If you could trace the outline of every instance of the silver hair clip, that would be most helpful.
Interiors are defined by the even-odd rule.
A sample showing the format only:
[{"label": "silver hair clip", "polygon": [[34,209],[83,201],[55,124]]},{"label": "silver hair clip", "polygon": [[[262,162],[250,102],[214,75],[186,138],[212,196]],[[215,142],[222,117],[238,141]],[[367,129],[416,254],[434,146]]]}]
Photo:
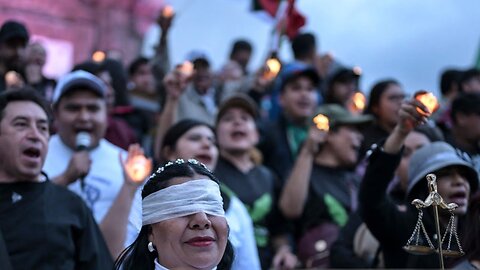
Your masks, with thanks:
[{"label": "silver hair clip", "polygon": [[189,159],[186,161],[183,159],[176,159],[176,160],[172,162],[172,161],[167,162],[164,166],[158,168],[149,178],[150,179],[154,178],[156,175],[161,173],[168,167],[175,164],[180,164],[189,163],[195,165],[199,165],[206,169],[207,171],[211,172],[204,164],[200,162],[195,159]]}]

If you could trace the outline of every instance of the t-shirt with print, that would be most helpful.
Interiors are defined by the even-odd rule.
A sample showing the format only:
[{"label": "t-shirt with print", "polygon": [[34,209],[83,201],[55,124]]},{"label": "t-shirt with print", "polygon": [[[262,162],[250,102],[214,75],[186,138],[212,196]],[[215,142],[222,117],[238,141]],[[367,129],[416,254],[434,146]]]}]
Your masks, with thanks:
[{"label": "t-shirt with print", "polygon": [[[81,188],[80,181],[76,181],[68,186],[70,190],[78,194],[92,211],[94,217],[97,223],[101,223],[118,194],[124,181],[123,171],[119,159],[119,155],[120,151],[126,158],[126,152],[118,147],[103,139],[101,139],[98,147],[89,152],[90,158],[92,162],[90,170],[88,174],[84,179],[84,189]],[[58,135],[53,135],[49,142],[49,149],[43,169],[51,179],[64,172],[67,168],[74,151],[64,144]],[[142,219],[141,198],[140,189],[138,189],[132,204],[127,227],[127,233],[124,246],[128,246],[135,240],[142,225]]]},{"label": "t-shirt with print", "polygon": [[275,235],[286,232],[286,228],[282,228],[279,224],[285,224],[279,214],[277,206],[277,200],[275,183],[276,183],[274,174],[267,168],[263,166],[256,166],[246,173],[241,172],[231,163],[224,158],[220,158],[215,169],[215,174],[219,179],[223,183],[231,189],[244,204],[247,209],[254,224],[255,236],[263,269],[268,268],[271,261],[271,251],[269,247],[271,235]]},{"label": "t-shirt with print", "polygon": [[330,221],[338,225],[342,226],[346,224],[350,212],[356,208],[356,195],[359,184],[353,172],[348,170],[337,168],[331,168],[314,164],[310,177],[310,183],[307,200],[301,218],[296,221],[296,234],[298,238],[307,230],[319,224],[324,221]]}]

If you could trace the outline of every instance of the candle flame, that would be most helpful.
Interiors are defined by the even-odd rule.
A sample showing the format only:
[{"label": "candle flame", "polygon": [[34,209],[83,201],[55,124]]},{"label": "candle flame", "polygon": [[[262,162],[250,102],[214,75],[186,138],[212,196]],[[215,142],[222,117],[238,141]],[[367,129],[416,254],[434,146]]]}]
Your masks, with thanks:
[{"label": "candle flame", "polygon": [[329,129],[329,121],[328,117],[322,114],[317,114],[313,119],[313,121],[318,129],[324,131],[328,131]]},{"label": "candle flame", "polygon": [[140,182],[144,181],[150,172],[149,167],[149,161],[145,156],[141,155],[138,155],[133,157],[131,161],[127,163],[126,168],[126,170],[131,179],[136,182]]},{"label": "candle flame", "polygon": [[17,83],[20,77],[20,76],[17,72],[13,71],[8,71],[5,75],[5,77],[4,78],[7,85],[13,85]]},{"label": "candle flame", "polygon": [[172,6],[168,5],[167,5],[162,9],[162,13],[161,13],[163,17],[168,18],[172,17],[174,14],[174,10]]},{"label": "candle flame", "polygon": [[106,56],[105,52],[101,51],[95,51],[92,55],[92,60],[95,62],[101,62],[105,60]]},{"label": "candle flame", "polygon": [[352,98],[353,104],[357,110],[362,111],[364,110],[366,103],[366,98],[364,94],[360,92],[356,92],[353,96]]},{"label": "candle flame", "polygon": [[353,67],[352,71],[358,76],[360,76],[363,72],[364,71],[360,68],[362,67],[356,66],[354,67]]},{"label": "candle flame", "polygon": [[[420,92],[422,93],[418,93],[415,95],[415,99],[421,102],[428,109],[430,114],[434,113],[439,107],[439,103],[438,100],[433,93],[429,92]],[[417,111],[424,115],[429,115],[425,112],[419,108],[417,108]]]},{"label": "candle flame", "polygon": [[270,80],[276,77],[281,68],[281,64],[279,60],[275,58],[271,58],[266,61],[266,67],[267,69],[264,74],[264,78],[268,80]]},{"label": "candle flame", "polygon": [[177,70],[184,75],[188,77],[190,77],[193,73],[194,68],[192,63],[190,61],[186,61],[181,64],[177,66]]}]

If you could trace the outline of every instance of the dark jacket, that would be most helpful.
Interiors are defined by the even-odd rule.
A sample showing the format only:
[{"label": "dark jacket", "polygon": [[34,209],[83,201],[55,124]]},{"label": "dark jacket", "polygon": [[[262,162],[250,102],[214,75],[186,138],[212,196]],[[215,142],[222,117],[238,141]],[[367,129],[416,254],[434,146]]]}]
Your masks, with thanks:
[{"label": "dark jacket", "polygon": [[[393,179],[394,173],[401,159],[401,153],[394,155],[383,152],[379,147],[375,149],[370,158],[364,178],[361,184],[359,196],[359,208],[361,216],[374,236],[378,239],[383,250],[386,268],[439,268],[439,260],[437,254],[419,256],[410,254],[403,250],[415,227],[418,215],[418,213],[414,206],[407,204],[407,210],[404,212],[400,211],[395,204],[388,196],[386,190],[391,179]],[[434,240],[435,228],[433,219],[428,210],[424,210],[423,222],[426,230],[432,242],[436,247],[436,241]],[[425,198],[419,197],[423,201]]]},{"label": "dark jacket", "polygon": [[294,157],[296,153],[291,153],[287,136],[287,120],[282,116],[279,120],[272,124],[264,126],[261,131],[262,137],[258,147],[264,157],[263,164],[274,172],[277,176],[282,184],[286,181],[289,173],[294,164]]}]

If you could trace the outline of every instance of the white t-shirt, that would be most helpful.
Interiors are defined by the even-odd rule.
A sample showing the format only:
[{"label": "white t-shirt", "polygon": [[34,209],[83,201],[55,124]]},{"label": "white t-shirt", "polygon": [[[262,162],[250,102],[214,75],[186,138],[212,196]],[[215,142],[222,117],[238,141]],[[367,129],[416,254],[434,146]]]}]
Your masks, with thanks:
[{"label": "white t-shirt", "polygon": [[243,203],[236,197],[232,196],[230,199],[230,204],[225,216],[229,225],[230,230],[229,239],[234,249],[235,254],[232,270],[241,270],[246,269],[253,270],[257,270],[261,269],[258,252],[254,236],[253,224],[250,216]]},{"label": "white t-shirt", "polygon": [[[84,190],[81,189],[80,180],[69,185],[68,188],[80,196],[91,210],[97,223],[101,223],[117,196],[123,184],[124,180],[122,169],[119,159],[119,151],[126,157],[126,152],[122,149],[102,139],[97,147],[89,152],[92,163],[89,173],[84,179]],[[49,148],[43,170],[50,178],[54,178],[64,172],[67,168],[74,151],[64,144],[58,135],[53,135],[49,142]],[[141,195],[139,187],[133,201],[128,221],[127,232],[124,247],[130,245],[136,238],[141,228],[142,222]]]}]

